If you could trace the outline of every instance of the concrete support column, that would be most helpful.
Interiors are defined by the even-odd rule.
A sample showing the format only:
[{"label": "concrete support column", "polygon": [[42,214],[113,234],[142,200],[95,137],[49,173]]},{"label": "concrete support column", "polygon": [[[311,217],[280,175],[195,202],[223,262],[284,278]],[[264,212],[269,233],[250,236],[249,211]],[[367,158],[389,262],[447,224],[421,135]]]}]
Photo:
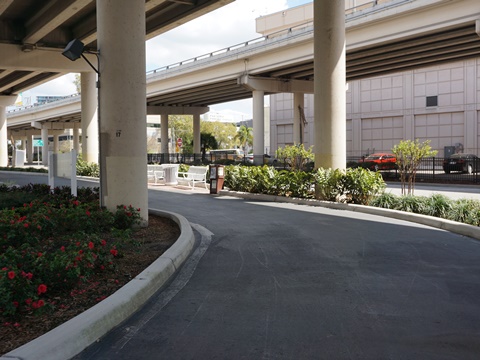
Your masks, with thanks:
[{"label": "concrete support column", "polygon": [[32,135],[28,135],[26,141],[26,152],[27,164],[33,164],[33,137]]},{"label": "concrete support column", "polygon": [[161,151],[164,163],[169,163],[169,146],[168,125],[168,115],[161,115],[160,125],[161,129]]},{"label": "concrete support column", "polygon": [[75,150],[78,155],[79,153],[80,148],[79,135],[79,129],[75,127],[73,130],[73,150]]},{"label": "concrete support column", "polygon": [[139,208],[145,226],[148,218],[147,167],[147,148],[145,130],[146,106],[145,23],[145,0],[97,0],[97,36],[100,55],[100,78],[99,99],[101,190],[102,204],[111,210],[115,210],[117,205],[123,204]]},{"label": "concrete support column", "polygon": [[303,130],[304,128],[302,119],[301,119],[299,107],[304,108],[304,93],[293,93],[293,111],[294,113],[293,118],[294,122],[293,127],[293,140],[294,144],[304,143],[304,137]]},{"label": "concrete support column", "polygon": [[478,114],[477,95],[478,91],[477,87],[478,81],[477,83],[478,76],[477,71],[477,60],[475,59],[465,61],[464,76],[465,80],[464,87],[465,90],[464,95],[465,112],[464,119],[464,153],[476,153],[478,148]]},{"label": "concrete support column", "polygon": [[59,135],[55,134],[54,136],[54,140],[53,149],[54,153],[59,153]]},{"label": "concrete support column", "polygon": [[253,144],[254,160],[254,164],[259,165],[263,164],[264,144],[264,92],[256,90],[252,92],[253,96]]},{"label": "concrete support column", "polygon": [[314,69],[314,102],[315,114],[314,118],[315,138],[315,167],[346,169],[346,85],[345,36],[345,0],[336,0],[334,1],[314,1],[314,56],[315,60]]},{"label": "concrete support column", "polygon": [[98,107],[96,81],[96,74],[93,72],[81,73],[81,116],[82,138],[82,159],[90,163],[98,163],[99,153],[98,118]]},{"label": "concrete support column", "polygon": [[200,114],[194,114],[193,117],[193,152],[195,156],[199,156],[201,153],[201,141],[200,120]]},{"label": "concrete support column", "polygon": [[7,128],[6,111],[6,107],[14,104],[17,98],[16,94],[15,96],[0,96],[0,166],[4,167],[8,165],[8,143]]},{"label": "concrete support column", "polygon": [[41,138],[43,142],[43,146],[41,147],[42,159],[42,165],[48,166],[48,156],[49,146],[48,133],[48,129],[43,129],[42,127],[41,132]]}]

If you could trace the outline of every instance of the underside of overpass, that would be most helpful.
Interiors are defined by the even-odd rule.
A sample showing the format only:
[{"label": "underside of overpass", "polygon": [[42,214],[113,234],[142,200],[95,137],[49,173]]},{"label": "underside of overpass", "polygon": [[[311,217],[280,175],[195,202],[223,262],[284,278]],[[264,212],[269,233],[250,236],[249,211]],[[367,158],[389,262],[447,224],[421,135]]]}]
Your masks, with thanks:
[{"label": "underside of overpass", "polygon": [[[386,39],[350,45],[349,37],[355,25],[347,10],[346,23],[347,46],[346,51],[346,77],[347,81],[415,69],[451,61],[463,60],[480,56],[480,14],[472,9],[468,10],[469,16],[454,14],[459,18],[452,21],[446,21],[449,17],[447,8],[444,21],[448,25],[436,24],[429,27],[424,25],[412,28],[402,36],[392,35],[390,39]],[[221,103],[252,98],[252,88],[242,81],[240,71],[228,77],[199,84],[194,83],[181,87],[147,93],[146,106],[193,107],[204,107]],[[283,86],[287,87],[295,82],[311,83],[313,89],[314,71],[313,45],[310,54],[295,61],[290,61],[262,70],[252,70],[248,72],[249,78],[282,85],[276,86],[267,86],[261,89],[267,95],[274,93]],[[191,10],[192,5],[187,6],[184,2],[146,1],[147,31],[152,31],[147,37],[158,33],[158,22],[148,21],[148,15],[155,10],[162,12],[166,9]],[[295,37],[298,32],[313,44],[313,26],[306,24],[300,29],[290,29],[284,38]],[[80,112],[60,114],[46,121],[71,124],[80,121]],[[85,41],[93,39],[89,45],[94,47],[95,41],[91,36],[87,38],[86,33],[95,33],[93,28],[83,34],[72,24],[76,23],[73,19],[69,21],[70,31]],[[3,82],[8,89],[3,93],[8,94],[16,88],[7,77],[3,78],[0,72],[0,91]],[[470,8],[472,1],[455,0],[446,6]],[[16,124],[9,122],[9,129],[14,130],[29,129],[29,124]],[[88,5],[75,16],[79,19],[89,19],[86,15],[92,4]],[[236,60],[241,62],[249,60],[250,52],[236,54]],[[398,12],[394,17],[401,18],[398,14],[402,13],[401,6],[406,6],[417,1],[399,1]],[[204,68],[215,67],[206,60],[194,61]],[[57,37],[67,40],[66,29],[61,28]],[[265,42],[274,41],[275,35],[266,37]],[[58,51],[65,45],[59,42],[56,46]],[[388,8],[384,6],[377,10],[378,14]],[[363,29],[368,27],[367,15],[364,22]],[[381,26],[389,26],[389,22],[385,20]],[[382,39],[382,34],[375,33],[378,39]],[[36,1],[25,1],[32,6]],[[444,6],[445,2],[439,2],[438,7]],[[430,8],[422,9],[430,14]],[[375,7],[369,10],[375,14]],[[154,80],[147,77],[147,83]],[[0,25],[2,17],[7,15],[0,15]],[[186,67],[181,64],[178,69]],[[275,55],[275,48],[271,51]],[[21,46],[19,41],[16,47]],[[45,73],[38,76],[47,76]]]},{"label": "underside of overpass", "polygon": [[[464,23],[440,31],[421,33],[420,31],[415,35],[382,43],[375,46],[370,46],[363,49],[346,50],[346,77],[348,81],[377,76],[395,72],[410,70],[442,63],[468,59],[480,56],[480,26],[478,20]],[[198,87],[194,87],[151,96],[147,100],[148,105],[189,106],[206,106],[226,102],[251,98],[251,90],[239,83],[238,78],[227,80]],[[309,81],[314,82],[314,62],[312,53],[311,60],[304,61],[259,72],[249,72],[251,76],[262,79],[273,79],[277,81],[287,83],[294,80]],[[268,88],[264,94],[269,95]]]},{"label": "underside of overpass", "polygon": [[[0,5],[0,71],[0,95],[11,95],[39,85],[69,72],[92,71],[84,62],[71,62],[61,56],[61,52],[72,39],[77,39],[84,42],[86,50],[97,51],[97,11],[96,0],[48,0],[44,1],[32,0],[1,0]],[[213,10],[229,3],[234,0],[145,0],[146,39],[154,37]]]}]

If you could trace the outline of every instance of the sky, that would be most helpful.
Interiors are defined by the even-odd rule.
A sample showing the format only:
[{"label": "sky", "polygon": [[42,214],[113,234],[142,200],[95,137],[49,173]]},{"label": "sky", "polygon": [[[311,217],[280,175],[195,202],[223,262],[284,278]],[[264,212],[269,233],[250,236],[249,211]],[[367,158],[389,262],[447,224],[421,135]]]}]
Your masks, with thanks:
[{"label": "sky", "polygon": [[[255,18],[312,2],[314,0],[237,0],[232,3],[149,40],[146,44],[146,70],[149,71],[192,58],[260,37],[255,31]],[[42,95],[59,96],[74,94],[76,90],[73,83],[74,73],[58,78],[42,85],[24,92],[23,97],[31,97],[32,102],[35,96]],[[237,119],[250,119],[252,111],[252,100],[248,99],[234,102],[210,106],[211,111],[218,112],[233,116]]]}]

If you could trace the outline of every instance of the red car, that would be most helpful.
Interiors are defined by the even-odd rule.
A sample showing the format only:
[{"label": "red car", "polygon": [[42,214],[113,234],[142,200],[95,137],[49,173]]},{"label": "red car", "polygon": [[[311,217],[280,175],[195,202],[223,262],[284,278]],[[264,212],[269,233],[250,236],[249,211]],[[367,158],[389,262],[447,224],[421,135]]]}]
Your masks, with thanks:
[{"label": "red car", "polygon": [[376,171],[381,170],[387,170],[396,169],[396,155],[389,153],[375,153],[366,157],[362,160],[360,162],[365,164],[368,169]]}]

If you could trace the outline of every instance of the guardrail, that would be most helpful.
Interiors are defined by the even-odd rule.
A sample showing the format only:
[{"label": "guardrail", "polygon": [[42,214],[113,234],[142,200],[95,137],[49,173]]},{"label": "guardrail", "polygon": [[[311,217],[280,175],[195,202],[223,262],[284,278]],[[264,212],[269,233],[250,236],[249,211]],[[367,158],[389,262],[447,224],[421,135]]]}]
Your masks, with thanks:
[{"label": "guardrail", "polygon": [[[280,35],[288,34],[308,28],[305,33],[313,32],[312,21],[309,21],[304,23],[263,36],[218,50],[175,63],[158,68],[147,72],[147,76],[156,73],[169,70],[180,67],[180,66],[194,63],[200,60],[209,59],[215,56],[227,53],[231,51],[240,49],[250,45],[257,44],[279,36]],[[381,7],[383,9],[390,6],[397,6],[404,3],[414,1],[414,0],[376,0],[351,8],[344,10],[347,17],[347,21],[355,19],[355,14],[359,16],[364,15],[364,10],[370,10],[379,5],[385,5]]]},{"label": "guardrail", "polygon": [[11,114],[21,112],[27,112],[27,110],[35,110],[41,107],[42,108],[55,107],[60,104],[67,103],[69,103],[79,101],[81,94],[77,93],[69,95],[68,95],[60,99],[45,102],[45,103],[40,104],[36,103],[31,105],[21,107],[12,109],[7,111],[6,114]]}]

